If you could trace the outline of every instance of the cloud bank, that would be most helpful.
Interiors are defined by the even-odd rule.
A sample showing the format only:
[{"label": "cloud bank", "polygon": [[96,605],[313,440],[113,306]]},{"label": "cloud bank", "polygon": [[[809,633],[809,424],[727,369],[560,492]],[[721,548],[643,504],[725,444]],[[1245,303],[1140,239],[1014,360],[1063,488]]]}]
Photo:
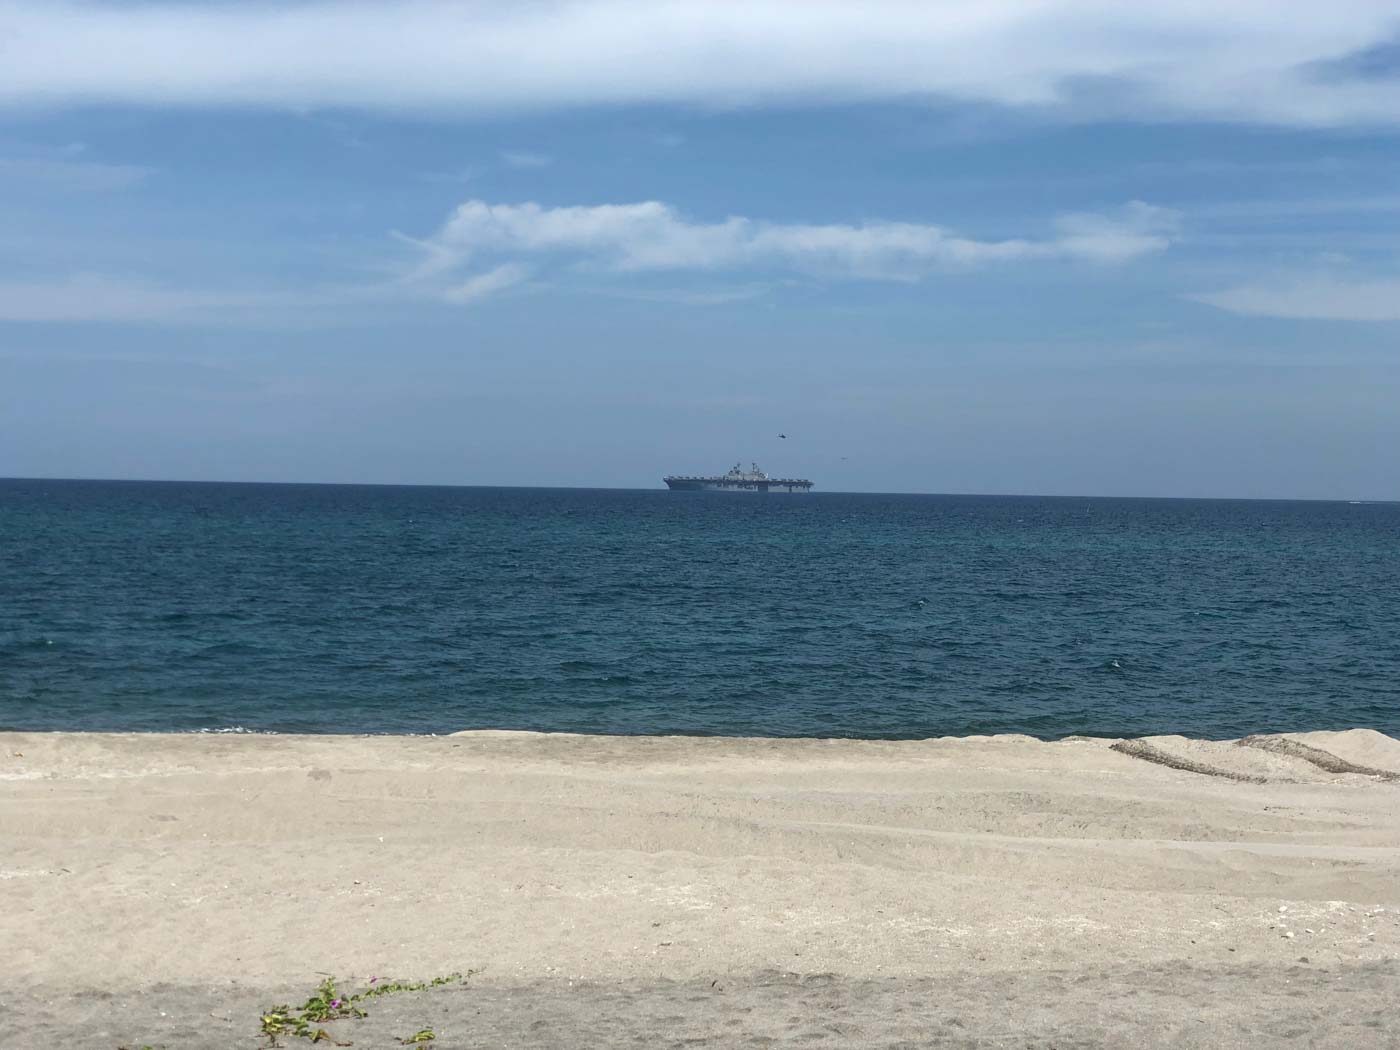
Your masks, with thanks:
[{"label": "cloud bank", "polygon": [[937,225],[902,222],[872,222],[861,224],[783,224],[735,216],[709,223],[690,221],[671,206],[657,201],[622,204],[546,207],[537,203],[497,204],[472,199],[459,206],[435,236],[415,243],[423,254],[412,281],[436,280],[482,263],[496,267],[451,288],[445,297],[458,301],[474,300],[522,279],[527,261],[620,273],[753,270],[804,273],[836,278],[914,281],[935,270],[1064,259],[1112,265],[1166,249],[1177,225],[1176,213],[1136,201],[1111,214],[1070,214],[1055,219],[1052,236],[1044,239],[979,240],[958,235]]},{"label": "cloud bank", "polygon": [[222,3],[170,0],[129,4],[107,0],[0,0],[0,106],[110,104],[419,110],[456,115],[519,109],[669,103],[715,106],[936,99],[1065,112],[1080,117],[1225,120],[1320,126],[1400,124],[1400,53],[1394,46],[1400,23],[1393,0],[1337,0],[1281,6],[1274,0],[1107,5],[1100,0],[980,0],[975,4],[921,0],[749,0],[744,4],[693,0],[547,0],[526,4],[496,0],[333,0]]}]

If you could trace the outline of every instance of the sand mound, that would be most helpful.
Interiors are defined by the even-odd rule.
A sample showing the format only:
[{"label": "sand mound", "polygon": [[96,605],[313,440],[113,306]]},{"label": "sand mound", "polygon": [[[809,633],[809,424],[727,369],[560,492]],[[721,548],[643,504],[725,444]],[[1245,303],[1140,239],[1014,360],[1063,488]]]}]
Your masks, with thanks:
[{"label": "sand mound", "polygon": [[1153,764],[1190,773],[1244,783],[1333,783],[1350,779],[1374,779],[1400,782],[1400,742],[1371,730],[1356,729],[1344,732],[1319,732],[1300,734],[1263,734],[1225,741],[1199,740],[1176,735],[1153,736],[1117,741],[1111,745],[1112,750]]},{"label": "sand mound", "polygon": [[1149,762],[1189,772],[1248,783],[1284,782],[1305,783],[1329,779],[1321,770],[1296,757],[1252,748],[1241,748],[1234,740],[1218,741],[1199,740],[1177,735],[1165,735],[1140,738],[1115,744],[1114,749]]},{"label": "sand mound", "polygon": [[1400,775],[1400,741],[1371,729],[1356,728],[1344,731],[1323,731],[1287,734],[1288,738],[1310,747],[1325,751],[1349,763]]}]

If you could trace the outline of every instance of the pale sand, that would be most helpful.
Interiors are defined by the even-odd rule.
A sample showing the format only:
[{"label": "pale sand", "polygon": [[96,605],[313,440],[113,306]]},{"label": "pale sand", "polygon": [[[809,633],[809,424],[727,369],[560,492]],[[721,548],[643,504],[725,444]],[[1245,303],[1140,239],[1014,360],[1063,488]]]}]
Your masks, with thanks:
[{"label": "pale sand", "polygon": [[375,1004],[368,1022],[342,1022],[334,1031],[363,1049],[432,1022],[440,1047],[749,1045],[908,1046],[1400,1046],[1400,814],[1400,741],[1360,730],[1250,741],[1251,746],[1161,736],[1115,751],[1108,740],[1007,737],[888,742],[592,737],[483,732],[441,738],[0,734],[0,1047],[256,1047],[258,1006],[309,992],[319,973],[410,978],[479,968],[469,985]]}]

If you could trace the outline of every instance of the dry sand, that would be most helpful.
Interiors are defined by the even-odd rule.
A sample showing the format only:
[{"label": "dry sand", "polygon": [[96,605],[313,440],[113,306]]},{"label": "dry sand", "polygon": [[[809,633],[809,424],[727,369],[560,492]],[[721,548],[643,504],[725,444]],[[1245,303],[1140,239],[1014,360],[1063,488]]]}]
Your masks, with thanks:
[{"label": "dry sand", "polygon": [[592,737],[483,732],[436,738],[155,735],[0,734],[0,1048],[258,1047],[258,1007],[305,996],[324,972],[358,985],[373,975],[412,979],[476,968],[468,983],[372,1003],[370,1019],[328,1025],[337,1038],[376,1048],[431,1023],[438,1047],[729,1046],[1400,1046],[1400,771],[1400,741],[1359,730],[1213,743],[1166,737],[1130,742],[1003,737],[887,742]]}]

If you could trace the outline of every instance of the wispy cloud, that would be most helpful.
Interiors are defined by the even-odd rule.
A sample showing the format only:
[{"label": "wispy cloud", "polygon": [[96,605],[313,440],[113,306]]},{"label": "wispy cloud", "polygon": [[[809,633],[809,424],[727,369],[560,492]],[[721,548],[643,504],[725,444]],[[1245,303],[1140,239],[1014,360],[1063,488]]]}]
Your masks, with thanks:
[{"label": "wispy cloud", "polygon": [[[1400,212],[1400,193],[1334,190],[1323,196],[1272,196],[1260,193],[1243,198],[1227,197],[1214,201],[1202,201],[1192,205],[1192,216],[1198,219],[1244,219],[1263,218],[1285,220],[1291,217],[1318,217],[1369,214],[1384,215]],[[1375,175],[1378,181],[1400,181],[1400,166],[1393,169],[1377,168]],[[1249,177],[1247,169],[1242,175]]]},{"label": "wispy cloud", "polygon": [[[754,298],[781,282],[800,278],[916,282],[940,272],[973,270],[990,266],[1058,262],[1111,266],[1165,250],[1173,241],[1179,217],[1174,212],[1136,201],[1108,213],[1073,213],[1052,218],[1043,237],[977,239],[927,223],[876,221],[854,224],[791,224],[733,216],[714,222],[694,221],[664,202],[548,207],[536,203],[498,204],[473,199],[456,208],[439,230],[426,238],[393,235],[413,252],[410,264],[393,266],[381,280],[282,289],[209,288],[150,277],[81,272],[41,277],[0,277],[0,321],[194,324],[339,323],[362,307],[474,303],[543,275],[545,282],[588,292],[708,306]],[[718,287],[656,288],[642,280],[650,275],[722,275]]]},{"label": "wispy cloud", "polygon": [[1361,322],[1400,322],[1400,277],[1348,279],[1332,275],[1310,275],[1289,277],[1253,284],[1244,284],[1216,292],[1192,295],[1193,300],[1241,315],[1292,319],[1335,320]]},{"label": "wispy cloud", "polygon": [[494,266],[529,259],[549,264],[631,273],[674,271],[785,271],[855,279],[915,281],[935,270],[1021,262],[1068,260],[1111,265],[1163,250],[1170,244],[1177,222],[1176,213],[1136,201],[1111,214],[1068,214],[1054,220],[1050,237],[982,240],[958,235],[938,225],[882,221],[859,224],[784,224],[733,216],[717,222],[692,222],[666,203],[650,201],[629,204],[546,207],[536,203],[498,204],[473,199],[460,205],[432,238],[410,241],[423,253],[410,278],[416,283],[459,272],[482,261]]},{"label": "wispy cloud", "polygon": [[553,158],[549,156],[538,152],[505,150],[501,152],[500,156],[507,165],[516,168],[530,169],[547,167],[553,163]]},{"label": "wispy cloud", "polygon": [[524,281],[529,275],[528,269],[521,264],[507,263],[472,277],[447,289],[444,293],[444,298],[451,302],[465,303],[484,298]]},{"label": "wispy cloud", "polygon": [[1236,120],[1314,126],[1400,123],[1400,80],[1392,72],[1397,13],[1390,0],[1343,0],[1289,5],[1284,16],[1275,0],[1106,5],[1100,0],[990,0],[975,4],[930,3],[925,0],[763,0],[718,4],[705,0],[548,0],[532,4],[479,0],[211,4],[198,0],[130,4],[107,0],[0,0],[7,41],[0,73],[0,105],[43,106],[109,103],[474,112],[645,103],[718,105],[789,104],[932,98],[1114,118]]}]

